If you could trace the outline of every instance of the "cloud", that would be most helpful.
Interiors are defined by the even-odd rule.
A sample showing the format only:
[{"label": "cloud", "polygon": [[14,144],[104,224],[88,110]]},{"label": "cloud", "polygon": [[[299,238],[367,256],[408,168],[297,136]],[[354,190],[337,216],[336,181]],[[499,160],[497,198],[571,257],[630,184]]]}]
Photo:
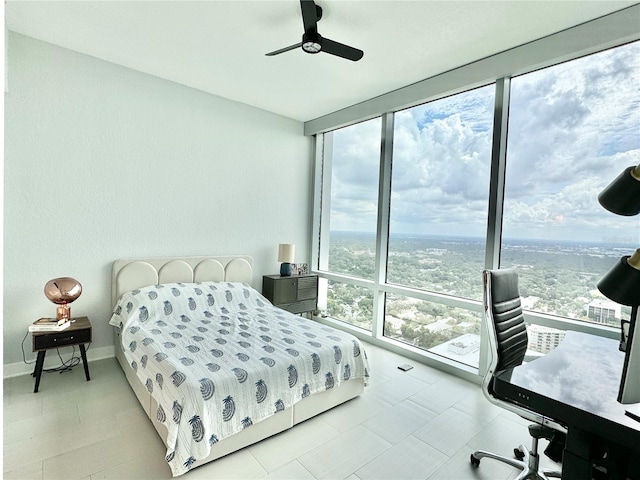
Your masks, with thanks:
[{"label": "cloud", "polygon": [[[602,230],[632,232],[624,238],[640,238],[640,220],[618,217],[603,209],[597,202],[597,194],[626,167],[640,162],[640,43],[631,44],[521,76],[512,79],[508,138],[504,234],[523,237],[577,239],[602,237]],[[484,235],[487,215],[493,115],[494,87],[488,86],[395,113],[390,223],[392,232]],[[332,185],[332,230],[376,230],[380,144],[380,118],[335,131]]]},{"label": "cloud", "polygon": [[486,219],[491,148],[491,127],[493,111],[493,87],[487,87],[447,98],[423,106],[397,113],[395,118],[391,210],[391,232],[434,232],[434,228],[445,234],[451,231],[451,221],[483,225]]},{"label": "cloud", "polygon": [[640,80],[640,44],[636,43],[514,78],[512,82],[510,111],[507,185],[510,195],[516,196],[529,189],[541,190],[559,188],[570,181],[588,177],[600,177],[602,188],[624,168],[617,161],[616,154],[635,151],[636,163],[640,160],[640,94],[638,87]]}]

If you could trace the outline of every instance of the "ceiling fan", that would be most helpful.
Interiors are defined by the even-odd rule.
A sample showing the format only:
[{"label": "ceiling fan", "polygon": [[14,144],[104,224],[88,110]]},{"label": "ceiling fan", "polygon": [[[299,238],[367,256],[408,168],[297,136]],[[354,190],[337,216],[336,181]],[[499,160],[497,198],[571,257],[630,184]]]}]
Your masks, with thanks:
[{"label": "ceiling fan", "polygon": [[322,8],[312,0],[300,0],[304,30],[301,42],[266,54],[266,56],[274,56],[301,47],[304,52],[314,54],[323,52],[354,61],[360,60],[365,55],[363,51],[347,45],[322,37],[318,32],[317,27],[317,23],[322,17]]}]

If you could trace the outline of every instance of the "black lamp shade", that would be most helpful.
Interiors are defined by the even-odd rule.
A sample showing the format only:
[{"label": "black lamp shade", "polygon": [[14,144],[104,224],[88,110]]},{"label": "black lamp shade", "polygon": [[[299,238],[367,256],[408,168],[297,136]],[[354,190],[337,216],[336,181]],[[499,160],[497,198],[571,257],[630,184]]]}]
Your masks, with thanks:
[{"label": "black lamp shade", "polygon": [[[640,270],[629,264],[630,256],[624,256],[602,277],[597,286],[601,293],[611,300],[622,305],[632,306],[636,306],[640,305]],[[634,256],[638,255],[639,249]]]},{"label": "black lamp shade", "polygon": [[640,213],[640,179],[636,178],[638,167],[631,166],[626,169],[598,195],[598,199],[601,205],[610,212],[620,215],[628,216],[632,216]]}]

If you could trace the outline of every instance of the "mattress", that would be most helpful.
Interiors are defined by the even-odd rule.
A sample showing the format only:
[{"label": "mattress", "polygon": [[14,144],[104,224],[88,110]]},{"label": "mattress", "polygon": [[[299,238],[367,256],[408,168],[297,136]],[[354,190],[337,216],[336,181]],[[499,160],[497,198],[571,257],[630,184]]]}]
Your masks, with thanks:
[{"label": "mattress", "polygon": [[220,441],[284,412],[305,398],[335,389],[351,379],[368,379],[368,366],[365,352],[357,337],[277,308],[247,284],[235,282],[202,282],[198,283],[172,283],[150,286],[123,293],[116,305],[110,323],[121,330],[122,350],[128,364],[155,401],[156,411],[149,413],[167,429],[167,461],[174,476],[181,475],[210,455],[212,447]]}]

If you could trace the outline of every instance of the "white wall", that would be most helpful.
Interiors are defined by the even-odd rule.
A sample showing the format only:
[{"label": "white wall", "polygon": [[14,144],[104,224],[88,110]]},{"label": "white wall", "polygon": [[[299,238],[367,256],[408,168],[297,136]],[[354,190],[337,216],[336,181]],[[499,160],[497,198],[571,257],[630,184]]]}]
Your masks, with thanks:
[{"label": "white wall", "polygon": [[[5,376],[33,368],[22,363],[21,345],[29,324],[39,317],[53,315],[56,307],[43,296],[43,287],[51,277],[72,276],[83,284],[83,295],[71,306],[73,316],[88,315],[93,324],[93,343],[88,357],[111,353],[113,334],[107,323],[110,316],[110,267],[115,258],[146,256],[249,254],[254,257],[254,286],[260,291],[262,274],[278,272],[277,243],[296,243],[296,261],[308,261],[312,164],[311,138],[304,137],[302,123],[16,34],[8,34],[8,90],[5,95],[4,290],[3,326]],[[23,342],[27,360],[33,359],[29,337]]]}]

